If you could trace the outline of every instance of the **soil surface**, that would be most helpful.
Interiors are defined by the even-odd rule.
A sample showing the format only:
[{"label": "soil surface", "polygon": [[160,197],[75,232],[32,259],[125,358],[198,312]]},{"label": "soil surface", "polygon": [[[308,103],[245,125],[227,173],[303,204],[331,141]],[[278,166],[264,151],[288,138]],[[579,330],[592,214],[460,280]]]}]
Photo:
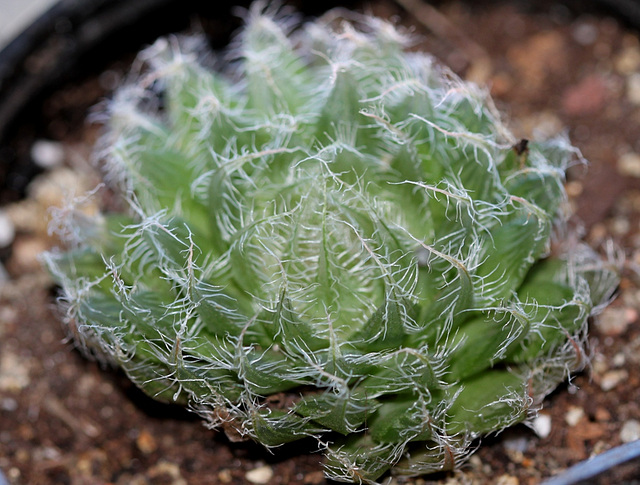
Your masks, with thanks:
[{"label": "soil surface", "polygon": [[[421,45],[465,77],[486,84],[516,135],[524,139],[565,129],[590,164],[588,168],[578,165],[569,171],[567,187],[587,242],[604,251],[610,239],[627,256],[617,300],[591,325],[592,366],[548,397],[533,429],[519,426],[484,440],[470,460],[457,472],[433,478],[393,479],[393,483],[465,483],[535,484],[595,454],[640,437],[640,185],[640,36],[611,17],[593,14],[573,15],[567,8],[551,2],[532,12],[519,9],[516,2],[441,2],[431,8],[410,0],[381,0],[367,5],[377,15],[396,18],[422,35]],[[59,90],[41,109],[46,120],[32,154],[46,168],[30,185],[28,198],[1,208],[0,223],[15,227],[15,237],[3,239],[6,275],[0,285],[0,467],[11,484],[244,484],[326,484],[313,443],[295,444],[270,453],[253,443],[229,443],[221,432],[206,429],[197,418],[178,408],[157,404],[141,394],[122,375],[83,358],[68,341],[55,306],[55,288],[38,263],[37,255],[56,242],[46,234],[47,207],[61,203],[70,188],[78,193],[97,184],[96,175],[86,167],[97,126],[82,123],[91,105],[104,96],[127,68],[122,62],[105,74]],[[611,470],[589,483],[640,483],[640,461]]]}]

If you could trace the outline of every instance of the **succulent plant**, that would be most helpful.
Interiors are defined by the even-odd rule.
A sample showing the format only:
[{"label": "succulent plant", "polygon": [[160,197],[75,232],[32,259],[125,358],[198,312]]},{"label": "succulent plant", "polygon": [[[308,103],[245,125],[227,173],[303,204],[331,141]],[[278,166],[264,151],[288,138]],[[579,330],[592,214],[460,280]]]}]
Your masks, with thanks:
[{"label": "succulent plant", "polygon": [[371,483],[387,472],[414,475],[455,468],[468,454],[472,440],[533,417],[545,395],[587,361],[584,350],[587,318],[608,301],[618,280],[615,265],[604,261],[566,230],[568,211],[563,175],[578,153],[564,137],[519,144],[501,122],[486,91],[460,79],[422,52],[407,51],[411,37],[383,20],[340,12],[299,27],[294,14],[255,7],[248,12],[246,24],[221,63],[206,56],[198,38],[163,38],[140,54],[135,76],[113,96],[106,110],[108,130],[98,148],[106,179],[126,203],[126,210],[89,217],[74,209],[57,219],[68,248],[46,254],[44,260],[61,286],[67,324],[77,343],[89,353],[124,370],[139,387],[155,398],[183,403],[234,439],[251,438],[269,447],[315,436],[325,452],[325,471],[333,479]]}]

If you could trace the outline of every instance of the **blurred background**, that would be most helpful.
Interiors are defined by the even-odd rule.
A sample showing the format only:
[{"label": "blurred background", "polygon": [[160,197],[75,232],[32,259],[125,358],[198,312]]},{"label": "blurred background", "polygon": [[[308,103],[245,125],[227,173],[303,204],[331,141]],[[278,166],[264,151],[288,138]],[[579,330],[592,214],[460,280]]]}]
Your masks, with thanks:
[{"label": "blurred background", "polygon": [[0,49],[26,26],[48,7],[54,3],[54,0],[0,0]]}]

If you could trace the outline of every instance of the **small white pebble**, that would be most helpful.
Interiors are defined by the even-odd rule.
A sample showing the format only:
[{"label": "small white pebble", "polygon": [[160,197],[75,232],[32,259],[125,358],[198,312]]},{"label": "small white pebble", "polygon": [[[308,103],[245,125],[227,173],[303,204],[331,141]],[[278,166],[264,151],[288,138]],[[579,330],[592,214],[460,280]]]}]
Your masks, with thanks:
[{"label": "small white pebble", "polygon": [[622,442],[627,443],[640,439],[640,422],[636,420],[632,419],[625,422],[620,432],[620,438]]},{"label": "small white pebble", "polygon": [[610,368],[609,363],[602,353],[596,353],[592,360],[591,364],[592,374],[597,377],[599,377],[606,373]]},{"label": "small white pebble", "polygon": [[34,459],[40,461],[59,460],[62,455],[61,451],[57,448],[53,446],[45,446],[34,450]]},{"label": "small white pebble", "polygon": [[584,46],[591,45],[597,40],[598,36],[598,30],[596,26],[590,23],[583,22],[577,25],[573,30],[572,35],[575,41]]},{"label": "small white pebble", "polygon": [[15,227],[13,223],[10,218],[5,211],[0,211],[0,248],[8,247],[13,241],[15,237]]},{"label": "small white pebble", "polygon": [[611,223],[611,230],[614,235],[620,236],[624,236],[629,232],[631,228],[629,220],[623,217],[615,217]]},{"label": "small white pebble", "polygon": [[30,385],[30,373],[31,367],[25,359],[14,353],[4,352],[1,357],[0,362],[0,391],[5,392],[18,392]]},{"label": "small white pebble", "polygon": [[552,421],[550,416],[545,414],[540,414],[532,421],[532,428],[535,433],[541,438],[545,438],[549,436],[551,432],[552,425]]},{"label": "small white pebble", "polygon": [[147,473],[151,483],[158,483],[160,477],[165,478],[166,482],[171,483],[173,485],[187,485],[186,480],[182,477],[180,468],[177,464],[163,460],[160,460],[157,464],[148,469]]},{"label": "small white pebble", "polygon": [[511,475],[505,474],[504,474],[497,478],[496,485],[519,485],[519,479],[516,477]]},{"label": "small white pebble", "polygon": [[3,411],[12,412],[17,410],[18,408],[18,403],[15,399],[9,398],[3,398],[0,402],[0,407]]},{"label": "small white pebble", "polygon": [[612,362],[613,366],[619,368],[625,365],[626,361],[626,357],[623,352],[619,352],[612,358]]},{"label": "small white pebble", "polygon": [[640,49],[636,46],[630,46],[623,49],[620,53],[614,60],[614,66],[617,72],[626,76],[630,75],[640,68]]},{"label": "small white pebble", "polygon": [[274,473],[271,467],[265,465],[251,470],[246,473],[245,477],[249,482],[257,484],[267,484],[272,477]]},{"label": "small white pebble", "polygon": [[474,468],[479,469],[481,468],[483,464],[481,459],[475,454],[470,457],[470,458],[468,462],[469,465]]},{"label": "small white pebble", "polygon": [[580,196],[583,192],[583,186],[581,182],[577,181],[569,181],[571,182],[567,182],[565,188],[568,196],[572,197],[576,197]]},{"label": "small white pebble", "polygon": [[627,97],[630,102],[636,105],[640,105],[640,73],[635,73],[628,76],[627,81]]},{"label": "small white pebble", "polygon": [[13,248],[12,260],[16,269],[24,273],[34,273],[39,271],[43,268],[38,257],[49,248],[47,241],[42,238],[34,237],[30,237],[18,240],[14,243]]},{"label": "small white pebble", "polygon": [[574,427],[578,424],[585,414],[583,408],[576,406],[572,406],[565,415],[565,420],[570,427]]},{"label": "small white pebble", "polygon": [[521,121],[526,130],[532,133],[534,138],[546,139],[561,131],[564,125],[561,119],[554,113],[550,111],[544,111],[540,113],[526,118]]},{"label": "small white pebble", "polygon": [[504,440],[503,445],[506,450],[514,452],[523,453],[528,450],[529,444],[529,440],[524,436],[514,436],[508,438]]},{"label": "small white pebble", "polygon": [[16,467],[12,467],[8,469],[6,473],[7,477],[13,480],[18,480],[21,476],[21,472],[19,471],[21,470]]},{"label": "small white pebble", "polygon": [[640,154],[633,152],[629,152],[624,154],[619,158],[617,162],[617,166],[618,172],[622,175],[636,178],[640,178]]},{"label": "small white pebble", "polygon": [[218,480],[222,483],[230,483],[233,481],[233,477],[231,471],[228,469],[222,469],[218,474]]},{"label": "small white pebble", "polygon": [[612,370],[605,373],[602,377],[600,382],[600,386],[602,390],[606,392],[612,390],[628,378],[628,372],[625,370]]},{"label": "small white pebble", "polygon": [[47,140],[38,140],[32,145],[31,152],[31,156],[35,164],[41,168],[45,169],[49,169],[60,166],[64,162],[65,156],[65,152],[61,143]]},{"label": "small white pebble", "polygon": [[596,319],[595,324],[599,331],[608,336],[614,336],[621,335],[626,331],[630,324],[637,320],[638,316],[638,312],[633,307],[609,307],[602,312],[600,316]]},{"label": "small white pebble", "polygon": [[596,246],[600,243],[606,238],[608,237],[608,231],[606,225],[600,222],[601,223],[595,223],[592,227],[590,232],[588,236],[589,240]]}]

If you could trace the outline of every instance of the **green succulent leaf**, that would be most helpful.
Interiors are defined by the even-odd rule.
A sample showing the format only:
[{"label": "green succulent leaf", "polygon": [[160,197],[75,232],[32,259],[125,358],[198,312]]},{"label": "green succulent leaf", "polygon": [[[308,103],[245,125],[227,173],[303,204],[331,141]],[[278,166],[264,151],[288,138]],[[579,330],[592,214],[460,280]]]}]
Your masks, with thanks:
[{"label": "green succulent leaf", "polygon": [[319,431],[319,429],[310,424],[305,420],[293,414],[288,413],[276,410],[271,410],[267,412],[254,411],[251,416],[250,420],[251,431],[258,441],[266,446],[277,446],[304,438],[310,436]]},{"label": "green succulent leaf", "polygon": [[519,375],[503,370],[495,370],[490,373],[479,374],[469,379],[462,381],[460,389],[447,413],[449,417],[447,427],[448,432],[453,434],[466,433],[470,429],[478,429],[485,433],[505,428],[523,420],[530,405],[530,397],[527,393],[527,384]]},{"label": "green succulent leaf", "polygon": [[307,396],[298,402],[294,408],[297,413],[310,419],[324,427],[345,435],[356,432],[366,420],[368,415],[373,414],[378,406],[374,400],[369,399],[360,391],[348,391],[341,393],[327,392],[320,394]]},{"label": "green succulent leaf", "polygon": [[429,441],[433,436],[429,412],[423,399],[417,398],[415,394],[402,394],[395,396],[393,400],[386,401],[380,405],[378,410],[368,423],[368,428],[373,440],[379,443],[394,443],[410,441]]}]

